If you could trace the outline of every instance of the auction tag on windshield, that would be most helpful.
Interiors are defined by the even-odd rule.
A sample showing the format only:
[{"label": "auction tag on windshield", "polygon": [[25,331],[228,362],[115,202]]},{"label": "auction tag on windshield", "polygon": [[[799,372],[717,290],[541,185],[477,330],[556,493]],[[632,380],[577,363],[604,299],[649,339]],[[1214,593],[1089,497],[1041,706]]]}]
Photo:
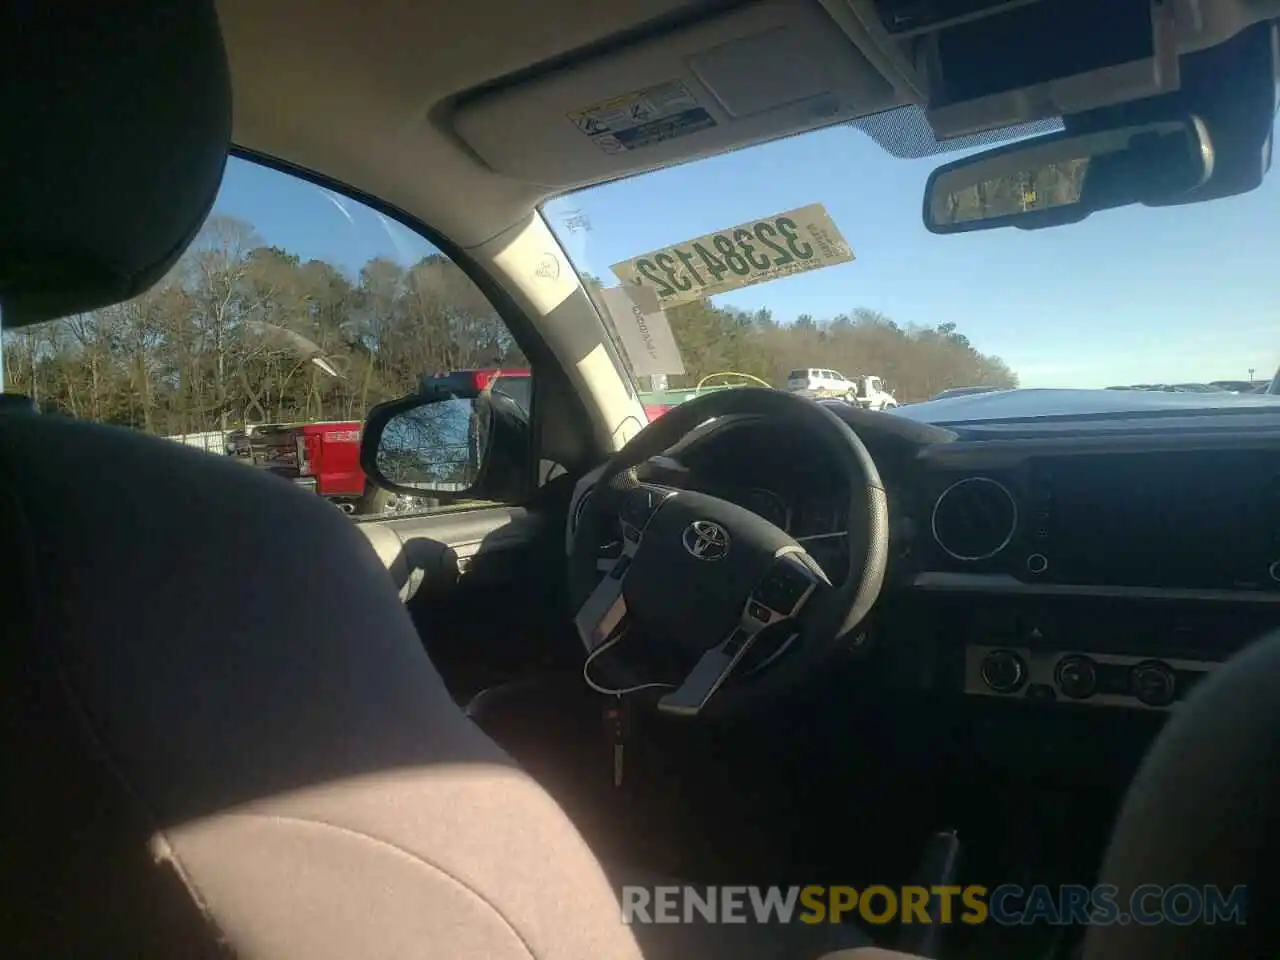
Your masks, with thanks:
[{"label": "auction tag on windshield", "polygon": [[758,219],[638,256],[610,267],[622,283],[638,285],[653,292],[663,309],[791,275],[855,260],[852,250],[821,204],[812,204],[794,211]]}]

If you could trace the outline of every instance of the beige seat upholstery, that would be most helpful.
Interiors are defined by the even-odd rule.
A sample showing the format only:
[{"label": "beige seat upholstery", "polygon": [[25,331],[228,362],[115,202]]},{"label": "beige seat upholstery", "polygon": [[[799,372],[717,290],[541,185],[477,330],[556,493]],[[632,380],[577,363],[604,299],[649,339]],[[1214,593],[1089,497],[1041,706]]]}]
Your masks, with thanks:
[{"label": "beige seat upholstery", "polygon": [[[5,555],[17,562],[6,593],[6,695],[5,789],[31,805],[8,819],[25,827],[5,840],[3,863],[15,881],[54,873],[6,904],[31,947],[5,954],[86,955],[118,934],[123,956],[130,938],[174,917],[154,917],[144,854],[182,878],[209,935],[248,957],[639,956],[600,868],[560,809],[456,708],[427,659],[381,562],[342,514],[275,479],[170,443],[97,426],[26,415],[0,423]],[[99,896],[112,901],[106,914],[84,922]],[[154,955],[189,955],[157,943]]]},{"label": "beige seat upholstery", "polygon": [[[240,957],[333,960],[419,957],[626,960],[642,955],[602,869],[560,807],[457,709],[428,659],[381,561],[350,523],[320,500],[237,464],[134,432],[37,414],[8,404],[0,414],[0,691],[0,779],[5,829],[0,832],[0,953],[7,957]],[[230,126],[226,66],[211,2],[124,2],[116,4],[7,4],[0,18],[0,126],[10,134],[0,148],[0,306],[10,327],[96,307],[136,294],[158,278],[188,244],[214,200],[224,166]],[[750,935],[738,943],[707,930],[672,934],[661,956],[705,957],[717,942],[731,956],[814,956],[821,938],[783,931],[781,943]]]}]

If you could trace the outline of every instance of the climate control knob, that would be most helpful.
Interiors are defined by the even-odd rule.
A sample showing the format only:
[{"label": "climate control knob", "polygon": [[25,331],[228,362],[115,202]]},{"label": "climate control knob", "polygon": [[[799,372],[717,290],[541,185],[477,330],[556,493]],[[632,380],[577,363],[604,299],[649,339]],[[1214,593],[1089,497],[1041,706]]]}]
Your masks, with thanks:
[{"label": "climate control knob", "polygon": [[1025,685],[1027,678],[1027,666],[1022,657],[1012,650],[995,650],[986,655],[981,664],[980,671],[983,682],[994,692],[1002,694],[1015,693]]},{"label": "climate control knob", "polygon": [[1135,666],[1131,673],[1131,688],[1134,696],[1142,703],[1152,707],[1166,707],[1172,704],[1176,698],[1177,683],[1173,671],[1165,664],[1159,661],[1146,661]]},{"label": "climate control knob", "polygon": [[1070,655],[1060,659],[1055,669],[1055,684],[1063,695],[1071,699],[1082,700],[1092,696],[1097,691],[1097,669],[1093,660],[1084,655]]}]

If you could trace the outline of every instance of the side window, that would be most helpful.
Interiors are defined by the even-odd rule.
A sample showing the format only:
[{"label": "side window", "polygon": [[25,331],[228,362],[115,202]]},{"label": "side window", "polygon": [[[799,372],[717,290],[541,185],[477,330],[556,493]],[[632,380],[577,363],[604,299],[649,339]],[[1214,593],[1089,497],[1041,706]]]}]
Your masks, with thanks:
[{"label": "side window", "polygon": [[455,507],[461,498],[449,495],[413,497],[391,496],[367,483],[357,463],[361,432],[368,409],[380,402],[417,392],[424,377],[504,377],[506,395],[517,398],[528,416],[528,365],[490,303],[464,272],[417,233],[359,202],[296,177],[242,159],[231,160],[216,205],[201,233],[172,272],[145,295],[122,305],[4,334],[5,388],[32,397],[43,410],[133,428],[271,471],[324,497],[347,513],[367,516]]}]

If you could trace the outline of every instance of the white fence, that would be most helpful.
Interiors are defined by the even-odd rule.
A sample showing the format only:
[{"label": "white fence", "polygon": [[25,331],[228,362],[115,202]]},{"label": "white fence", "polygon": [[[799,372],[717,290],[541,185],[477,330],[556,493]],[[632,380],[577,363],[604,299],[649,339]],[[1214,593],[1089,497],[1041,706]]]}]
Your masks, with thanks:
[{"label": "white fence", "polygon": [[171,435],[166,438],[210,453],[222,455],[226,454],[227,441],[230,431],[218,431]]}]

